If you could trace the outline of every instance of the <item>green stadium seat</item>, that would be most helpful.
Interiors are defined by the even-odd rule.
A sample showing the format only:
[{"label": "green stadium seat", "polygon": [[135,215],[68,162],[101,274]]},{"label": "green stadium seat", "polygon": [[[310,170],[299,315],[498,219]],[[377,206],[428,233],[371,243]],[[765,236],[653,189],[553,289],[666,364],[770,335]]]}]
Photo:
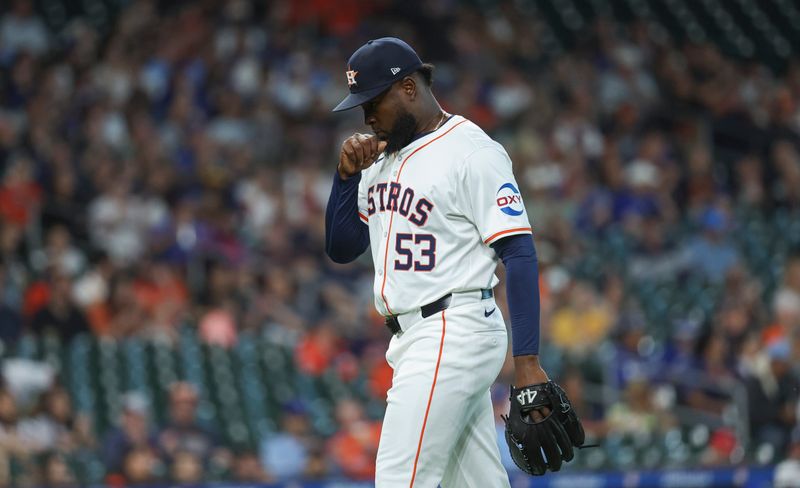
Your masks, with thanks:
[{"label": "green stadium seat", "polygon": [[662,464],[666,453],[656,445],[644,446],[639,452],[638,450],[639,455],[637,457],[638,461],[637,465],[648,469],[654,469],[659,468]]},{"label": "green stadium seat", "polygon": [[201,398],[198,404],[197,412],[197,416],[199,420],[212,424],[216,424],[218,421],[217,409],[214,404],[206,399]]},{"label": "green stadium seat", "polygon": [[65,364],[65,353],[61,341],[57,336],[51,335],[43,336],[41,343],[42,347],[42,359],[52,366],[55,370],[60,371]]},{"label": "green stadium seat", "polygon": [[182,328],[179,339],[177,352],[179,365],[184,379],[192,384],[196,387],[201,398],[207,396],[206,387],[206,371],[204,367],[203,354],[197,337],[193,328],[188,326]]},{"label": "green stadium seat", "polygon": [[608,465],[608,459],[607,450],[598,448],[596,449],[589,449],[585,451],[579,451],[579,455],[581,460],[581,465],[588,470],[597,470]]},{"label": "green stadium seat", "polygon": [[35,336],[28,334],[24,334],[18,341],[16,345],[16,350],[14,356],[20,358],[34,360],[38,359],[39,353],[39,347],[38,340]]},{"label": "green stadium seat", "polygon": [[126,391],[130,390],[143,392],[149,392],[149,387],[147,377],[147,362],[144,347],[141,341],[136,339],[128,339],[121,344],[121,352],[124,376],[123,381],[124,387]]}]

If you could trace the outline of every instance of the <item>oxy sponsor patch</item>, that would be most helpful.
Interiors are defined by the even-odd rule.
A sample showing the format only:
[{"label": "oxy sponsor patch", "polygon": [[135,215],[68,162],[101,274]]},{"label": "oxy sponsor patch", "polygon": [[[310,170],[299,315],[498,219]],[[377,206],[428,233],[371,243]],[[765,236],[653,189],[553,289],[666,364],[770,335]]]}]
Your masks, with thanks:
[{"label": "oxy sponsor patch", "polygon": [[505,183],[498,189],[496,196],[496,204],[502,213],[512,216],[518,216],[523,214],[524,210],[521,194],[517,188],[511,183]]}]

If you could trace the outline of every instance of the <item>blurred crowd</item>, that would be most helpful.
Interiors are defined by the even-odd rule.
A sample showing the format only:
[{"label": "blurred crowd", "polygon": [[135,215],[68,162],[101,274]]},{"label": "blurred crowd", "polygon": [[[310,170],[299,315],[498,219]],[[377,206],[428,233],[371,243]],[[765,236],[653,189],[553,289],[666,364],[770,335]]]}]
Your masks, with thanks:
[{"label": "blurred crowd", "polygon": [[[368,259],[335,266],[323,254],[324,212],[341,140],[364,127],[359,111],[335,116],[329,112],[345,91],[344,62],[365,39],[389,35],[401,36],[436,66],[434,92],[446,110],[470,118],[508,148],[532,219],[542,274],[543,361],[567,388],[593,437],[665,433],[684,423],[674,405],[689,407],[699,419],[724,419],[709,432],[701,463],[726,464],[743,460],[745,436],[729,422],[736,390],[747,392],[738,409],[757,460],[770,463],[797,452],[800,366],[800,248],[769,269],[753,268],[737,245],[737,214],[744,210],[767,219],[778,211],[800,220],[800,61],[777,73],[753,60],[727,58],[711,43],[676,43],[655,22],[599,20],[587,26],[568,49],[552,52],[541,41],[548,26],[522,2],[501,2],[483,10],[453,1],[411,2],[258,2],[245,0],[182,2],[131,1],[105,31],[77,16],[58,32],[48,26],[29,0],[10,0],[0,19],[0,336],[8,349],[26,334],[54,335],[67,344],[81,333],[118,341],[133,337],[174,345],[182,327],[194,327],[204,342],[230,348],[244,331],[264,333],[294,347],[297,368],[313,377],[332,370],[345,379],[366,370],[373,398],[383,399],[392,375],[382,356],[389,336],[372,307],[372,267]],[[75,483],[65,454],[100,453],[109,483],[121,485],[167,480],[189,483],[215,476],[253,482],[341,475],[369,480],[379,433],[379,417],[353,398],[336,404],[337,432],[326,439],[313,430],[303,401],[286,404],[277,433],[248,448],[227,445],[223,435],[193,419],[197,395],[191,384],[177,383],[169,392],[169,424],[153,425],[147,396],[128,392],[117,429],[99,433],[71,406],[69,392],[55,380],[36,402],[21,402],[9,387],[0,391],[0,482],[14,465],[29,469],[30,481],[56,486]],[[656,335],[631,290],[650,282],[682,284],[688,280],[723,290],[710,314],[667,308],[673,321],[664,335]],[[624,239],[631,251],[622,264],[602,261],[591,277],[573,271],[582,260],[613,239]],[[504,410],[510,372],[505,367],[494,393],[498,412]]]}]

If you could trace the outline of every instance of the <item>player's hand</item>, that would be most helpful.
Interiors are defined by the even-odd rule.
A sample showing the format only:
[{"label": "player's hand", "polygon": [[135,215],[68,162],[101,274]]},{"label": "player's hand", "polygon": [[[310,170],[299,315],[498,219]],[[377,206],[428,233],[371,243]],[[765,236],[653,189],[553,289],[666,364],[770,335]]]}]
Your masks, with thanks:
[{"label": "player's hand", "polygon": [[345,180],[351,177],[372,165],[381,153],[386,149],[387,141],[379,141],[375,135],[367,135],[357,133],[345,140],[342,145],[339,164],[337,169],[341,178]]},{"label": "player's hand", "polygon": [[[541,366],[537,355],[522,355],[514,357],[514,364],[515,368],[514,379],[514,384],[519,385],[531,385],[545,383],[549,382],[549,377]],[[534,421],[538,422],[544,420],[550,413],[550,408],[546,406],[526,412],[524,417],[529,417]]]}]

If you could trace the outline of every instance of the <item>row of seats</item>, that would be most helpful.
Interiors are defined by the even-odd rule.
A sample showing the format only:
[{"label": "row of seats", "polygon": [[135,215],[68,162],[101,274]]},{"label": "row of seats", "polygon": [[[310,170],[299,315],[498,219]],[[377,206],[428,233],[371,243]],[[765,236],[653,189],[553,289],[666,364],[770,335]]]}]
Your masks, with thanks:
[{"label": "row of seats", "polygon": [[542,34],[546,49],[556,55],[566,48],[574,45],[591,22],[598,17],[612,18],[624,22],[636,19],[644,19],[656,22],[652,27],[661,30],[658,34],[667,35],[678,41],[712,42],[727,54],[738,58],[757,59],[777,67],[782,66],[788,58],[795,54],[800,43],[800,8],[790,0],[622,0],[618,1],[600,0],[528,0],[523,2],[521,8],[540,15],[545,21]]},{"label": "row of seats", "polygon": [[162,344],[154,344],[132,339],[120,343],[110,340],[79,336],[67,348],[54,337],[37,338],[26,335],[5,355],[44,361],[54,366],[71,392],[76,410],[90,414],[97,432],[103,431],[116,423],[121,411],[121,394],[129,390],[137,390],[147,395],[153,403],[154,422],[162,423],[167,420],[167,392],[170,384],[183,378],[198,386],[200,396],[199,415],[201,419],[222,426],[226,439],[233,444],[254,444],[256,440],[276,429],[283,406],[299,396],[311,399],[307,406],[315,429],[325,436],[334,432],[333,407],[337,399],[351,394],[366,400],[366,378],[359,378],[351,385],[345,385],[333,371],[313,378],[294,367],[292,348],[276,344],[263,337],[256,337],[243,333],[236,347],[229,351],[219,347],[202,344],[191,328],[185,328],[175,348]]}]

